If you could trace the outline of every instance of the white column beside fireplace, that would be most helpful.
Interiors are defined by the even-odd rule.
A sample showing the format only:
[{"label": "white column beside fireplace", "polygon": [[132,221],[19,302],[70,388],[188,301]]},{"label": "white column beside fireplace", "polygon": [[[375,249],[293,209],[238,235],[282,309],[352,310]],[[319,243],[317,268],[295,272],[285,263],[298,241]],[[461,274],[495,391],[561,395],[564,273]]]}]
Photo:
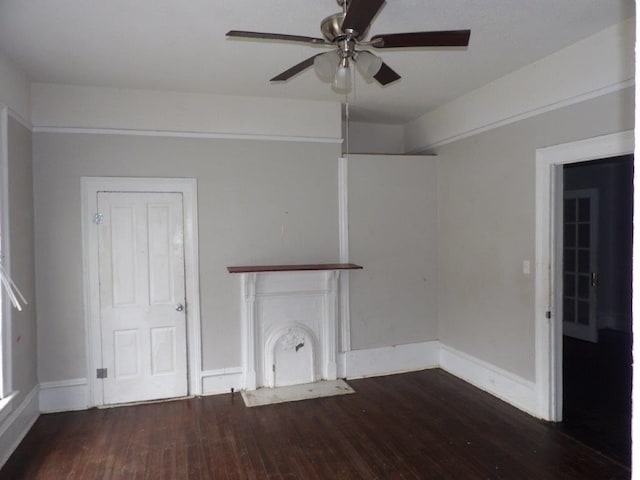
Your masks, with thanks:
[{"label": "white column beside fireplace", "polygon": [[337,374],[339,292],[338,285],[341,270],[362,269],[356,264],[317,264],[313,265],[287,265],[228,267],[228,272],[241,274],[242,288],[242,364],[244,375],[244,385],[247,390],[254,390],[261,387],[275,387],[316,382],[320,380],[336,380]]}]

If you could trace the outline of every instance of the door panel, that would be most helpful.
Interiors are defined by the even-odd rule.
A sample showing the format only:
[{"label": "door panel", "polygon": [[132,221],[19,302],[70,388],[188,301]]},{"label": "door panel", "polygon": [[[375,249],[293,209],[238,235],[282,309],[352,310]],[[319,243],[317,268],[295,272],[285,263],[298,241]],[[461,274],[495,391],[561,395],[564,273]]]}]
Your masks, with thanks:
[{"label": "door panel", "polygon": [[151,336],[152,366],[151,370],[153,375],[168,374],[175,372],[176,368],[175,361],[175,327],[159,327],[151,329]]},{"label": "door panel", "polygon": [[104,404],[110,404],[187,396],[186,327],[185,301],[182,198],[180,193],[142,193],[98,192],[98,207],[104,219],[99,231],[100,318],[103,367],[108,369],[103,386]]},{"label": "door panel", "polygon": [[114,357],[115,367],[114,375],[116,379],[121,380],[140,377],[140,365],[141,363],[139,334],[137,330],[117,330],[113,332],[113,346],[118,355]]},{"label": "door panel", "polygon": [[149,217],[149,225],[154,227],[153,235],[149,235],[149,255],[150,259],[149,268],[150,303],[153,305],[166,305],[175,303],[173,282],[174,278],[173,265],[171,259],[172,238],[171,225],[171,210],[166,206],[152,205],[148,207]]},{"label": "door panel", "polygon": [[135,237],[136,225],[136,217],[134,209],[127,206],[113,206],[110,211],[110,216],[112,224],[112,231],[118,234],[111,237],[111,265],[112,273],[110,285],[113,298],[113,306],[119,306],[134,305],[138,294],[136,281],[137,277],[136,273],[137,269],[135,252],[137,243]]}]

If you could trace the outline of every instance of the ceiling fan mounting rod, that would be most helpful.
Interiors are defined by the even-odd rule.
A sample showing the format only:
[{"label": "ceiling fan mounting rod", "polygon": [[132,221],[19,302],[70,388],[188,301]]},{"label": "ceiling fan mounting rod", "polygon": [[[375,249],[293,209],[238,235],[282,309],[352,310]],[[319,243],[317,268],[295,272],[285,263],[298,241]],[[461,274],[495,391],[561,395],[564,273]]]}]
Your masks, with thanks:
[{"label": "ceiling fan mounting rod", "polygon": [[338,47],[341,58],[353,58],[355,51],[356,42],[352,39],[350,35],[346,35],[343,39],[339,39],[337,42]]}]

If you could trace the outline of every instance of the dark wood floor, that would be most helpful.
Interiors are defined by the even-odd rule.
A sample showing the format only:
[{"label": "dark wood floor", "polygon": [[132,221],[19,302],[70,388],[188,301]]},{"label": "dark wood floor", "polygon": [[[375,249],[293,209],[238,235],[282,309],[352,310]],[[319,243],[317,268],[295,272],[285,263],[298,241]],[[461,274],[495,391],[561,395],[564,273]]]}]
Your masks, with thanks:
[{"label": "dark wood floor", "polygon": [[625,479],[631,477],[628,469],[572,439],[556,427],[534,419],[440,370],[429,370],[415,373],[350,381],[357,394],[246,409],[240,396],[229,394],[146,405],[43,415],[0,472],[2,479],[389,479],[537,479]]}]

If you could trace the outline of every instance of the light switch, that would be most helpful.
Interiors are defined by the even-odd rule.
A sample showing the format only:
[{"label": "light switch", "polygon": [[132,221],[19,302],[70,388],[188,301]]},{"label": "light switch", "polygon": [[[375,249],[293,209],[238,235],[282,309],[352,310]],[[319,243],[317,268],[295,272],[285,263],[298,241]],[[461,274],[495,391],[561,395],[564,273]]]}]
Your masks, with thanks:
[{"label": "light switch", "polygon": [[531,273],[531,268],[530,261],[528,260],[523,260],[522,269],[524,275],[530,275]]}]

